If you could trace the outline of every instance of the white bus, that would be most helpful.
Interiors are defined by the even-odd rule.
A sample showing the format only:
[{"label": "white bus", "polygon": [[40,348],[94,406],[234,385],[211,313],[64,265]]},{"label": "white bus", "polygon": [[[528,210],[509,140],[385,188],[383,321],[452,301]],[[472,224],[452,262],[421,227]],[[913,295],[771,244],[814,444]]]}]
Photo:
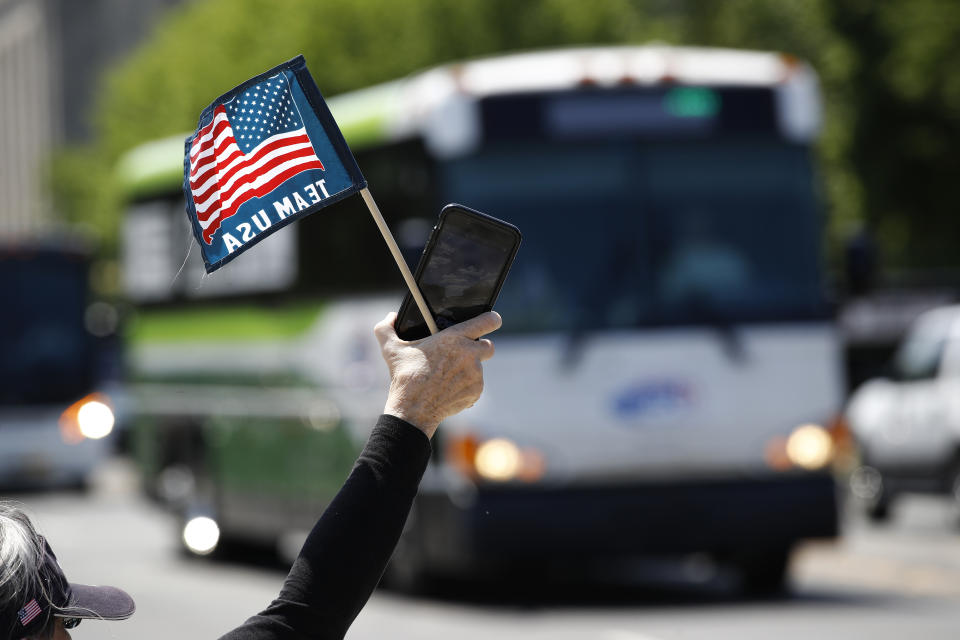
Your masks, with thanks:
[{"label": "white bus", "polygon": [[115,445],[115,427],[122,427],[121,351],[117,334],[117,312],[113,306],[91,298],[89,283],[90,252],[74,238],[56,237],[0,241],[0,292],[7,308],[0,318],[0,484],[3,488],[32,489],[60,487],[85,488],[93,471],[110,455]]},{"label": "white bus", "polygon": [[[785,55],[730,50],[647,46],[569,49],[516,54],[449,65],[330,99],[329,104],[397,237],[416,256],[442,204],[458,201],[514,223],[524,232],[524,243],[497,306],[506,323],[494,337],[498,355],[486,366],[486,391],[477,406],[445,423],[390,575],[400,583],[437,574],[507,569],[532,563],[593,566],[639,555],[702,552],[737,565],[748,589],[776,589],[783,583],[790,551],[799,540],[837,534],[831,422],[842,401],[838,342],[828,303],[822,262],[824,219],[812,148],[820,126],[821,104],[816,76],[807,64]],[[317,214],[258,246],[244,259],[201,283],[184,277],[170,287],[188,238],[176,185],[182,138],[135,149],[120,167],[132,196],[126,244],[131,297],[143,301],[143,319],[162,323],[200,308],[229,324],[231,309],[275,313],[316,303],[315,316],[291,334],[201,341],[184,334],[134,345],[142,387],[142,415],[154,421],[146,433],[162,433],[161,423],[198,424],[210,443],[214,423],[235,434],[243,411],[203,396],[189,412],[165,395],[166,385],[185,377],[254,376],[290,371],[324,395],[324,414],[338,417],[329,429],[359,446],[382,405],[387,377],[368,328],[401,301],[400,281],[360,203],[337,205],[343,213]],[[279,538],[309,526],[285,502],[250,484],[251,470],[236,470],[247,484],[231,487],[224,476],[206,483],[205,510],[227,531]],[[215,472],[255,457],[221,453]],[[293,420],[307,410],[282,402],[275,418]],[[279,505],[274,529],[265,532],[263,513]],[[159,248],[146,242],[161,227],[170,242]],[[174,463],[153,461],[155,473]]]}]

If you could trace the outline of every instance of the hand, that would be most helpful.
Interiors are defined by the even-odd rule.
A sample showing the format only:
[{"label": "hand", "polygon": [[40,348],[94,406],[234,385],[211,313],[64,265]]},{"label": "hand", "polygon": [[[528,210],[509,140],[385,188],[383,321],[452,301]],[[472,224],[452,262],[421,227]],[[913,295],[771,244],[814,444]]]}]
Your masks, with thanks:
[{"label": "hand", "polygon": [[442,420],[472,406],[483,391],[483,376],[481,362],[494,356],[494,345],[489,339],[478,339],[498,329],[503,321],[497,312],[487,312],[464,322],[450,327],[430,337],[415,341],[403,341],[398,337],[394,328],[396,313],[389,314],[374,329],[391,376],[390,388],[384,412],[402,419],[414,425],[431,437]]}]

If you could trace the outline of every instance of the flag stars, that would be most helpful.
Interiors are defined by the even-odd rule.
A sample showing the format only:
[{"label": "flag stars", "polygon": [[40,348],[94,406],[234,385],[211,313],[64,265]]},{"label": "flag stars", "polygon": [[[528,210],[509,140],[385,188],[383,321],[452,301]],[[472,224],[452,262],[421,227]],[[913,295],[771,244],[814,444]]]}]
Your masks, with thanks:
[{"label": "flag stars", "polygon": [[295,107],[294,100],[287,87],[284,78],[277,76],[272,79],[248,88],[245,92],[238,93],[236,97],[223,105],[232,126],[231,135],[235,136],[233,143],[239,145],[242,152],[247,153],[273,136],[291,132],[305,126]]}]

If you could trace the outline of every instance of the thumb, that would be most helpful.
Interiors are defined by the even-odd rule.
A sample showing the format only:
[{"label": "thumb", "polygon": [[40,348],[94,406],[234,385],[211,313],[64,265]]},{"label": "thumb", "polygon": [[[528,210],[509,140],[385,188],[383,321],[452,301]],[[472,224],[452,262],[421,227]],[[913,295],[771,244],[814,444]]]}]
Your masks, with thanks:
[{"label": "thumb", "polygon": [[389,312],[385,318],[375,325],[374,330],[375,335],[381,347],[381,348],[391,340],[399,340],[395,330],[394,324],[397,316],[397,312]]},{"label": "thumb", "polygon": [[450,328],[449,330],[455,332],[459,333],[471,339],[477,339],[483,336],[499,329],[502,324],[502,318],[496,311],[489,311],[481,314],[469,320],[465,321]]}]

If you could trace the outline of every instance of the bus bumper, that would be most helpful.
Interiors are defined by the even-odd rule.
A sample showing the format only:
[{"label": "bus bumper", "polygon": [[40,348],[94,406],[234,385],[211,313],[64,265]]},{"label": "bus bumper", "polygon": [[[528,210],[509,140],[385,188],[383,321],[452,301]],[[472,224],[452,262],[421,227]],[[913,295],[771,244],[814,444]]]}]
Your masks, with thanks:
[{"label": "bus bumper", "polygon": [[465,571],[529,562],[692,553],[696,552],[725,553],[788,548],[799,539],[833,537],[838,533],[837,485],[829,474],[807,474],[748,480],[578,488],[479,487],[469,502],[443,493],[420,493],[414,513],[425,565],[434,571]]},{"label": "bus bumper", "polygon": [[62,409],[37,408],[25,410],[0,412],[0,486],[7,488],[40,488],[82,484],[95,466],[110,454],[110,438],[69,443],[64,440],[59,425],[59,420]]}]

